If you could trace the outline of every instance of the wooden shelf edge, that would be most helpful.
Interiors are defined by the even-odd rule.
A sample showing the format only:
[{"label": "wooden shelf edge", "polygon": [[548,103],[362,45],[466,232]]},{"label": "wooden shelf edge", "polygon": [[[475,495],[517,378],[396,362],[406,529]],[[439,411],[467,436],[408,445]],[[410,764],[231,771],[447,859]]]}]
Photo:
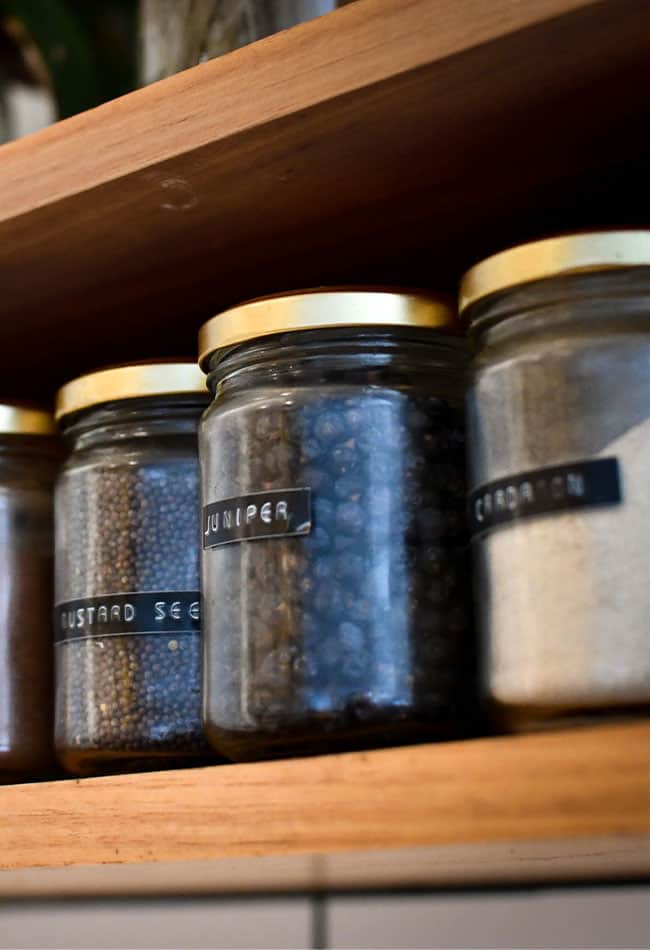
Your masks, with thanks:
[{"label": "wooden shelf edge", "polygon": [[4,289],[0,345],[5,356],[2,398],[49,398],[60,384],[99,365],[195,353],[197,328],[205,318],[244,299],[307,286],[385,283],[452,291],[462,270],[487,253],[548,231],[637,221],[650,141],[646,90],[650,71],[650,41],[645,0],[369,0],[361,0],[338,11],[189,70],[0,149],[0,267]]},{"label": "wooden shelf edge", "polygon": [[443,889],[494,886],[543,886],[561,883],[583,883],[597,881],[647,880],[650,875],[650,836],[629,838],[624,836],[526,843],[512,842],[474,846],[453,845],[324,854],[296,854],[186,862],[151,862],[140,864],[75,865],[56,868],[34,868],[0,871],[0,899],[78,898],[191,896],[332,891]]},{"label": "wooden shelf edge", "polygon": [[144,171],[163,205],[171,203],[182,210],[194,194],[191,170],[183,181],[164,175],[165,162],[245,133],[273,121],[299,114],[313,106],[379,83],[551,19],[605,2],[601,0],[537,0],[514,4],[508,0],[462,0],[411,0],[397,4],[392,0],[363,0],[178,74],[1,147],[0,223],[88,191],[101,185]]},{"label": "wooden shelf edge", "polygon": [[[650,873],[650,720],[518,736],[490,738],[313,758],[0,787],[0,863],[4,869],[169,862],[246,862],[241,875],[230,874],[231,886],[251,875],[251,858],[268,858],[278,882],[277,861],[314,887],[320,873],[327,886],[359,881],[363,875],[376,884],[395,884],[390,862],[371,855],[402,854],[401,880],[435,879],[456,865],[456,876],[467,878],[531,872],[543,864],[555,874],[590,865],[589,872]],[[0,875],[0,893],[11,877],[11,873]]]}]

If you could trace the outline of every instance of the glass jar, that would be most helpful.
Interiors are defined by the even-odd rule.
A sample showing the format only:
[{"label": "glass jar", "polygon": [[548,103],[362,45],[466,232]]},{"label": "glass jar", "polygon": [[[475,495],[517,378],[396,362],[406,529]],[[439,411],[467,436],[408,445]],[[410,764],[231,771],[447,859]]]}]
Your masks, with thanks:
[{"label": "glass jar", "polygon": [[71,451],[56,486],[56,746],[61,763],[73,773],[84,774],[108,770],[150,768],[186,762],[205,755],[207,748],[201,726],[200,683],[199,505],[197,424],[208,399],[204,379],[195,364],[156,363],[125,366],[96,372],[65,385],[57,396],[57,414]]},{"label": "glass jar", "polygon": [[466,352],[456,333],[455,312],[438,298],[389,292],[351,291],[310,292],[250,302],[207,322],[201,333],[201,358],[214,400],[202,421],[199,434],[203,512],[202,586],[204,601],[204,718],[211,743],[226,756],[239,760],[422,740],[461,733],[467,722],[466,698],[473,690],[473,658],[469,629],[464,506],[464,458],[462,406]]},{"label": "glass jar", "polygon": [[473,537],[478,607],[484,650],[484,692],[506,724],[519,728],[647,705],[650,701],[650,654],[648,638],[650,550],[647,539],[650,502],[647,486],[650,437],[650,232],[589,233],[541,241],[498,254],[473,268],[463,280],[462,307],[469,320],[477,352],[473,381],[468,397],[468,437],[471,464],[470,527]]},{"label": "glass jar", "polygon": [[54,763],[53,743],[52,644],[53,523],[52,504],[54,482],[61,457],[61,450],[52,416],[44,411],[11,405],[0,405],[0,603],[3,607],[0,628],[0,781],[16,780],[47,772]]}]

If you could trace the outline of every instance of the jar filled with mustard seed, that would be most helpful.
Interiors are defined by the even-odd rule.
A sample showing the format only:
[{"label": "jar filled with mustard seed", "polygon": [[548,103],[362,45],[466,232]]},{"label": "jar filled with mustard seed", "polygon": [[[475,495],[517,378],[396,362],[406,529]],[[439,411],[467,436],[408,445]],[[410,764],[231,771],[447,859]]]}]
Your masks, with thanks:
[{"label": "jar filled with mustard seed", "polygon": [[650,232],[629,231],[578,234],[539,241],[497,254],[472,268],[462,282],[461,305],[476,347],[475,373],[468,397],[468,439],[470,451],[470,522],[483,649],[484,693],[505,723],[520,728],[637,710],[650,705],[650,650],[648,644],[650,549],[647,526],[650,521],[648,470],[650,455]]},{"label": "jar filled with mustard seed", "polygon": [[56,748],[63,766],[77,774],[159,767],[190,762],[207,754],[201,723],[200,675],[201,653],[199,574],[200,517],[197,424],[208,398],[204,378],[195,364],[163,362],[129,365],[97,371],[70,382],[58,392],[56,413],[71,452],[56,485],[56,572],[55,645],[56,675]]},{"label": "jar filled with mustard seed", "polygon": [[351,289],[311,291],[253,301],[217,316],[203,327],[200,338],[201,361],[214,399],[200,426],[203,513],[202,584],[204,611],[204,705],[207,732],[216,749],[235,761],[431,739],[461,733],[467,725],[467,699],[474,687],[466,557],[463,412],[466,353],[453,308],[442,299],[424,294]]},{"label": "jar filled with mustard seed", "polygon": [[54,765],[53,730],[52,599],[53,577],[53,493],[55,476],[63,456],[53,417],[48,411],[3,403],[0,407],[0,602],[2,606],[2,622],[0,626],[0,782],[26,779],[47,773]]}]

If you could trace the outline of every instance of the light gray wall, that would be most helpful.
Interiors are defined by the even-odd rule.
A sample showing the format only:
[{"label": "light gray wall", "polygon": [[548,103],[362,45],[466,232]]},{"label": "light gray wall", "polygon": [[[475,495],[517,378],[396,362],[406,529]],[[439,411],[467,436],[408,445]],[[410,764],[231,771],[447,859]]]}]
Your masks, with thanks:
[{"label": "light gray wall", "polygon": [[19,902],[0,904],[0,948],[135,948],[216,948],[306,948],[322,946],[337,948],[478,948],[645,948],[650,948],[650,886],[624,886],[482,893],[334,896],[314,902],[309,897],[236,899],[179,899],[135,901]]},{"label": "light gray wall", "polygon": [[520,893],[460,894],[433,897],[422,895],[380,900],[366,897],[339,899],[333,902],[329,915],[329,947],[382,950],[386,948],[522,948],[650,948],[650,887],[617,889],[611,888]]},{"label": "light gray wall", "polygon": [[87,948],[91,950],[98,948],[161,948],[185,948],[189,950],[196,948],[309,948],[311,939],[311,908],[308,899],[277,900],[221,900],[109,901],[85,901],[81,902],[6,904],[0,906],[0,948]]}]

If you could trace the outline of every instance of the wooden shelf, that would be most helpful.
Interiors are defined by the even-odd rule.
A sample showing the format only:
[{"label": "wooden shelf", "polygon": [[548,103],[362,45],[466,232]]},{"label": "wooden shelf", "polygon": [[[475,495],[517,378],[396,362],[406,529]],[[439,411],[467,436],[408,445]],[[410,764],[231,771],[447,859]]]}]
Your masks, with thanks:
[{"label": "wooden shelf", "polygon": [[195,331],[202,320],[220,308],[247,297],[293,287],[349,281],[453,286],[462,267],[505,244],[559,228],[648,220],[646,157],[650,143],[650,43],[646,0],[361,0],[332,14],[210,62],[0,148],[0,270],[2,293],[3,396],[51,396],[53,387],[78,372],[113,361],[195,351]]},{"label": "wooden shelf", "polygon": [[[650,37],[647,0],[361,0],[328,16],[280,34],[0,148],[0,237],[2,397],[50,397],[54,387],[77,373],[109,362],[195,352],[195,333],[203,318],[243,298],[295,287],[339,282],[397,283],[452,288],[465,265],[506,244],[562,228],[648,223],[647,157],[650,152]],[[649,875],[650,871],[650,721],[518,737],[503,737],[331,757],[0,788],[0,895],[204,892],[470,884]]]},{"label": "wooden shelf", "polygon": [[650,875],[650,720],[631,723],[305,759],[0,787],[0,896],[48,894],[205,892],[504,883]]}]

